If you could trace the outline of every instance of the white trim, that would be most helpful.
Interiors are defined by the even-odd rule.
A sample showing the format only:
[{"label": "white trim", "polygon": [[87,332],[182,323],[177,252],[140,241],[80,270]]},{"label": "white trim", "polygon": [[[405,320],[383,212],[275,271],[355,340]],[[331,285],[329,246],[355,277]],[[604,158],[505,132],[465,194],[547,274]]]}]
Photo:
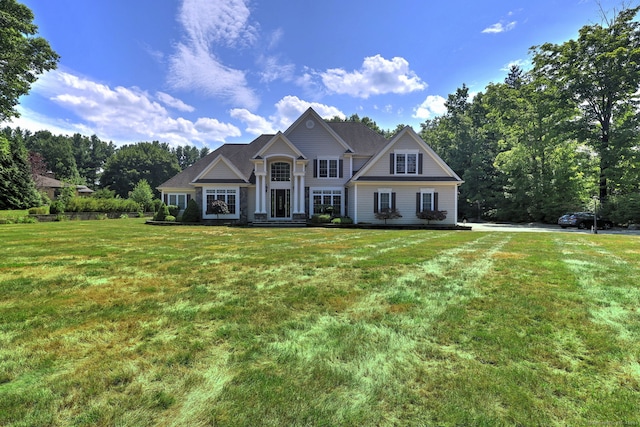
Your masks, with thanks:
[{"label": "white trim", "polygon": [[378,197],[378,204],[377,208],[379,213],[382,209],[384,209],[381,204],[382,200],[381,194],[388,194],[389,196],[388,204],[389,204],[388,208],[391,209],[392,207],[392,194],[393,192],[391,188],[379,188],[377,189]]},{"label": "white trim", "polygon": [[[336,156],[318,156],[316,160],[317,164],[316,179],[339,179],[340,175],[340,158]],[[321,176],[320,171],[320,161],[327,161],[327,176]],[[336,169],[335,167],[336,176],[330,176],[330,162],[335,160],[336,164]]]},{"label": "white trim", "polygon": [[[164,195],[166,195],[167,205],[172,205],[180,207],[180,211],[184,211],[185,210],[188,202],[188,193],[181,191],[179,192],[163,192],[163,199],[161,200],[164,200]],[[176,200],[174,201],[178,202],[178,197],[180,196],[184,196],[184,206],[181,206],[177,203],[171,203],[171,199],[170,201],[171,196],[175,196]]]},{"label": "white trim", "polygon": [[[345,187],[309,187],[309,211],[308,216],[310,217],[315,214],[314,209],[314,205],[313,201],[314,195],[314,191],[330,191],[340,193],[340,212],[341,216],[347,216],[348,214],[345,210],[346,201],[345,198]],[[335,194],[330,195],[333,197]]]},{"label": "white trim", "polygon": [[351,179],[351,181],[355,181],[359,178],[367,173],[383,156],[387,156],[393,146],[407,133],[425,152],[428,155],[437,163],[448,176],[457,180],[459,184],[464,183],[461,179],[433,150],[425,141],[421,139],[411,127],[407,126],[402,130],[381,150],[360,169]]},{"label": "white trim", "polygon": [[[394,149],[393,153],[394,157],[393,163],[394,175],[402,175],[417,176],[420,168],[418,164],[419,158],[419,149]],[[397,155],[405,155],[404,166],[405,172],[397,172]],[[415,155],[415,172],[408,172],[408,155]]]},{"label": "white trim", "polygon": [[[216,185],[206,185],[208,186],[203,186],[202,191],[203,200],[202,205],[202,219],[240,219],[240,186]],[[235,191],[235,214],[222,214],[224,215],[207,214],[207,200],[208,192],[214,192],[219,190],[230,191]]]},{"label": "white trim", "polygon": [[191,182],[192,184],[195,183],[204,176],[205,176],[221,161],[227,165],[238,177],[248,183],[248,180],[239,170],[236,166],[222,155],[218,155],[207,167],[203,169],[201,173],[196,176]]}]

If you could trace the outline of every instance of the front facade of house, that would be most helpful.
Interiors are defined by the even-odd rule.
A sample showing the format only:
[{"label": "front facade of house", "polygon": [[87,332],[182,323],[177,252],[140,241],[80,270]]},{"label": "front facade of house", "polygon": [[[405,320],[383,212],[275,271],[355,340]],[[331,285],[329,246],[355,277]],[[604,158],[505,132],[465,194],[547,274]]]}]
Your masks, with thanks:
[{"label": "front facade of house", "polygon": [[[390,220],[387,224],[408,225],[427,224],[416,216],[418,211],[433,210],[447,211],[446,219],[430,223],[453,225],[457,222],[457,202],[458,186],[463,182],[411,128],[407,127],[388,140],[359,122],[325,122],[313,109],[309,109],[283,133],[260,136],[249,144],[225,144],[158,187],[166,204],[179,205],[183,210],[192,197],[202,209],[202,219],[246,224],[277,223],[304,223],[315,214],[332,210],[333,216],[348,216],[356,223],[384,224],[384,220],[376,218],[376,213],[389,209],[396,209],[402,217]],[[213,200],[222,200],[229,206],[229,213],[217,215],[210,210]]]}]

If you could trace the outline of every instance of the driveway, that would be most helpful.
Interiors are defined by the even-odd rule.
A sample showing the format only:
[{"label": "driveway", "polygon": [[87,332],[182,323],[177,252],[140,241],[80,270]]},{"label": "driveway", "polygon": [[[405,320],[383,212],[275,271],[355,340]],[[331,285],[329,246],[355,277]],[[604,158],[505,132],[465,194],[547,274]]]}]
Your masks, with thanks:
[{"label": "driveway", "polygon": [[[472,231],[481,231],[532,232],[563,232],[576,233],[591,234],[591,230],[582,230],[575,228],[567,228],[563,229],[559,226],[554,224],[528,223],[521,224],[499,223],[479,223],[467,222],[466,225],[472,227]],[[598,230],[598,234],[619,234],[640,236],[640,230],[629,230],[625,228],[615,228],[608,230]]]}]

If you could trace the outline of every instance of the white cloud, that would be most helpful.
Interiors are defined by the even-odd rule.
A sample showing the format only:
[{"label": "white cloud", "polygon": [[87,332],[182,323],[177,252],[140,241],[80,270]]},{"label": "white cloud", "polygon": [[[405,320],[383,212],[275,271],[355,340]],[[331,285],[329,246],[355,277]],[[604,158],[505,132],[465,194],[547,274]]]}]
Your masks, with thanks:
[{"label": "white cloud", "polygon": [[346,117],[344,113],[335,107],[315,102],[310,102],[299,99],[298,97],[289,95],[283,98],[275,104],[276,110],[276,114],[270,117],[271,121],[278,130],[284,130],[289,127],[292,123],[300,117],[300,115],[310,107],[323,118],[327,119],[337,116],[344,118]]},{"label": "white cloud", "polygon": [[531,69],[533,65],[530,59],[518,59],[512,61],[507,64],[505,64],[501,70],[502,71],[506,71],[508,72],[511,68],[512,66],[516,66],[520,68],[525,71],[527,71]]},{"label": "white cloud", "polygon": [[276,130],[268,120],[262,117],[252,113],[246,109],[241,109],[232,109],[230,112],[231,117],[239,120],[247,125],[246,132],[256,135],[276,133]]},{"label": "white cloud", "polygon": [[506,22],[502,21],[485,28],[482,32],[483,33],[491,34],[495,34],[509,31],[515,28],[517,24],[517,21]]},{"label": "white cloud", "polygon": [[361,69],[350,72],[337,68],[328,70],[320,75],[325,86],[330,92],[349,95],[366,99],[370,96],[389,93],[403,94],[426,89],[427,85],[414,72],[410,70],[408,61],[400,57],[394,57],[390,61],[379,55],[364,58]]},{"label": "white cloud", "polygon": [[295,64],[282,64],[277,56],[273,56],[261,55],[258,59],[257,63],[262,69],[260,72],[260,81],[264,83],[269,83],[276,80],[282,80],[286,82],[293,80],[295,68]]},{"label": "white cloud", "polygon": [[234,109],[229,112],[232,117],[241,121],[247,125],[246,131],[255,135],[266,134],[272,134],[278,131],[284,131],[310,107],[314,109],[322,118],[328,119],[337,116],[342,118],[346,118],[345,114],[337,108],[332,106],[315,102],[306,101],[294,96],[288,96],[284,97],[275,104],[276,112],[267,119],[252,113],[246,109]]},{"label": "white cloud", "polygon": [[[57,70],[45,74],[31,90],[48,98],[61,107],[74,113],[83,124],[46,120],[33,114],[28,109],[23,112],[23,123],[40,122],[44,127],[55,133],[64,128],[69,133],[97,134],[101,139],[112,140],[119,143],[156,140],[182,145],[187,144],[193,145],[197,143],[224,142],[226,138],[241,136],[240,129],[230,124],[222,123],[215,119],[199,118],[195,123],[182,117],[175,118],[170,115],[167,109],[146,92],[135,87],[127,88],[120,86],[114,88],[67,72]],[[160,92],[156,96],[180,106],[181,101]],[[182,102],[182,108],[191,107]]]},{"label": "white cloud", "polygon": [[180,111],[191,112],[195,111],[195,108],[187,104],[180,100],[175,98],[170,95],[163,92],[156,92],[156,96],[160,102],[169,107],[176,109]]},{"label": "white cloud", "polygon": [[250,11],[244,0],[213,1],[209,0],[183,0],[178,19],[187,33],[189,40],[197,45],[204,43],[205,45],[216,44],[224,44],[229,47],[234,47],[253,44],[257,39],[257,28],[249,23]]},{"label": "white cloud", "polygon": [[435,116],[439,116],[444,114],[448,111],[445,105],[446,100],[444,97],[437,95],[431,95],[426,98],[424,102],[414,109],[414,113],[412,117],[423,120],[429,119]]},{"label": "white cloud", "polygon": [[170,75],[168,79],[170,85],[177,89],[196,91],[225,100],[228,102],[248,108],[255,108],[258,104],[258,98],[247,82],[245,72],[224,65],[210,48],[220,45],[234,48],[251,45],[257,40],[257,28],[248,22],[250,11],[243,0],[216,1],[202,0],[184,0],[178,18],[186,33],[185,40],[177,44],[175,53],[169,58]]}]

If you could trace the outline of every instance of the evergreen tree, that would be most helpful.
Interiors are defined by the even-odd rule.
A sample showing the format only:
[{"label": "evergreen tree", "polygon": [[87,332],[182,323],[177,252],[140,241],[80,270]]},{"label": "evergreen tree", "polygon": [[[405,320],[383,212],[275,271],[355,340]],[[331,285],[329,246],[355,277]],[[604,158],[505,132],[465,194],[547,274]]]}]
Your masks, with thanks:
[{"label": "evergreen tree", "polygon": [[31,174],[30,166],[28,162],[28,154],[21,139],[17,138],[8,139],[0,134],[0,209],[24,209],[41,205],[40,197],[35,187]]}]

